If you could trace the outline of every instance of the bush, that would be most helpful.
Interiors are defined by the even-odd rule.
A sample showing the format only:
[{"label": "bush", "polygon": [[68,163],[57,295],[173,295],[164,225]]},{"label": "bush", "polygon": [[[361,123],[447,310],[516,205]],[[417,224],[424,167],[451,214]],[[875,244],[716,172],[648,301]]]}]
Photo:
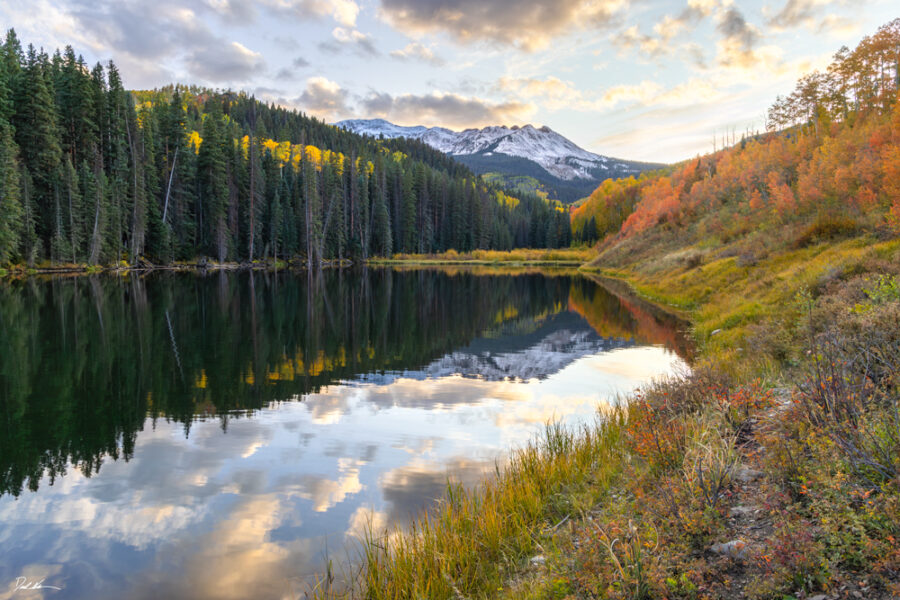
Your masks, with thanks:
[{"label": "bush", "polygon": [[794,242],[794,248],[804,248],[817,243],[855,236],[861,229],[859,225],[855,220],[845,217],[827,217],[819,220],[806,228]]},{"label": "bush", "polygon": [[810,425],[824,432],[841,452],[848,465],[860,480],[876,488],[890,480],[900,485],[900,301],[894,300],[895,286],[880,278],[875,287],[865,291],[871,302],[851,310],[831,311],[834,320],[813,334],[810,351],[811,357],[801,389],[800,399]]}]

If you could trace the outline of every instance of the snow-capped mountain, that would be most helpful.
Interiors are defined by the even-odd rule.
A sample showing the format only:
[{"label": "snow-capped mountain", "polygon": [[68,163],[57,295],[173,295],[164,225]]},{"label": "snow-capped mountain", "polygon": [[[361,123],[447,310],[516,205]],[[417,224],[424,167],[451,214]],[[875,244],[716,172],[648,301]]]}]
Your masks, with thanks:
[{"label": "snow-capped mountain", "polygon": [[[620,177],[658,166],[614,159],[584,150],[568,139],[546,126],[538,128],[528,124],[522,127],[491,126],[480,129],[467,129],[459,132],[444,128],[419,126],[409,127],[399,126],[382,119],[362,119],[337,122],[337,126],[358,134],[389,138],[405,137],[420,140],[438,150],[455,157],[478,173],[497,172],[507,175],[529,175],[554,188],[591,190],[602,180],[611,177]],[[542,177],[529,163],[537,165],[544,172]]]}]

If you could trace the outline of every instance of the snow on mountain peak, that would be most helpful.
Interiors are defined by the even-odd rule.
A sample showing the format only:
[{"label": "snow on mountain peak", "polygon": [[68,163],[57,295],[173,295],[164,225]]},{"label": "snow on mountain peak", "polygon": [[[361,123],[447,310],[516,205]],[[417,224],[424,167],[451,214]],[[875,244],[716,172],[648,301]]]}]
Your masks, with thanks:
[{"label": "snow on mountain peak", "polygon": [[396,125],[382,119],[338,121],[337,126],[359,134],[388,138],[405,137],[419,140],[447,154],[458,156],[481,154],[487,156],[498,154],[524,158],[535,162],[554,177],[568,181],[577,179],[600,180],[597,171],[603,172],[615,167],[628,169],[624,164],[618,165],[608,158],[585,150],[545,125],[537,128],[530,124],[522,126],[490,126],[479,129],[472,128],[459,132],[439,127],[428,128],[423,126],[405,127]]}]

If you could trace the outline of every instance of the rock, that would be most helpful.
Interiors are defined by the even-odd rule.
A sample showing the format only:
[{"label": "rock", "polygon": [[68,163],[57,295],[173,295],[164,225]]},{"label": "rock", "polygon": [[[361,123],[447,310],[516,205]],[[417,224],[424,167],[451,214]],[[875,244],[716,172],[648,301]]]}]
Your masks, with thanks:
[{"label": "rock", "polygon": [[755,512],[756,507],[739,505],[740,506],[735,506],[730,509],[730,516],[735,517],[746,516],[751,514]]},{"label": "rock", "polygon": [[722,329],[715,329],[710,333],[710,337],[712,337],[718,335],[720,332],[721,334]]},{"label": "rock", "polygon": [[763,477],[763,472],[747,467],[743,467],[738,469],[734,477],[739,481],[743,483],[750,483]]},{"label": "rock", "polygon": [[532,566],[543,566],[546,562],[546,558],[542,555],[538,555],[531,558],[530,562]]},{"label": "rock", "polygon": [[742,540],[734,540],[727,542],[714,544],[710,549],[715,553],[737,559],[742,559],[746,557],[748,547],[747,543]]},{"label": "rock", "polygon": [[806,599],[809,600],[828,600],[828,596],[824,594],[817,594]]}]

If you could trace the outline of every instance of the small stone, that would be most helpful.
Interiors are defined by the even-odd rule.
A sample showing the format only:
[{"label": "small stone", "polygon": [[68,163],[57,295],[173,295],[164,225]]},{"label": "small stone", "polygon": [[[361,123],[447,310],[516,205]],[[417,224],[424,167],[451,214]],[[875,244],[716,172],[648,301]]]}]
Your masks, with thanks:
[{"label": "small stone", "polygon": [[735,517],[747,516],[755,512],[756,508],[752,506],[748,506],[738,505],[740,506],[735,506],[730,509],[730,516]]},{"label": "small stone", "polygon": [[542,555],[538,555],[531,558],[530,562],[532,566],[543,566],[546,562],[546,558]]},{"label": "small stone", "polygon": [[722,329],[716,329],[711,332],[710,337],[712,337],[718,335],[720,332],[721,334]]},{"label": "small stone", "polygon": [[747,543],[742,540],[733,540],[728,542],[714,544],[710,549],[717,554],[728,556],[732,558],[741,559],[745,558],[747,554]]},{"label": "small stone", "polygon": [[852,595],[857,598],[862,598],[863,596],[864,595],[860,592],[858,591],[854,591],[853,590]]},{"label": "small stone", "polygon": [[737,480],[743,483],[750,483],[756,480],[761,478],[764,474],[762,472],[748,467],[742,467],[736,472],[735,477]]},{"label": "small stone", "polygon": [[809,600],[828,600],[828,596],[824,594],[817,594],[806,599]]}]

